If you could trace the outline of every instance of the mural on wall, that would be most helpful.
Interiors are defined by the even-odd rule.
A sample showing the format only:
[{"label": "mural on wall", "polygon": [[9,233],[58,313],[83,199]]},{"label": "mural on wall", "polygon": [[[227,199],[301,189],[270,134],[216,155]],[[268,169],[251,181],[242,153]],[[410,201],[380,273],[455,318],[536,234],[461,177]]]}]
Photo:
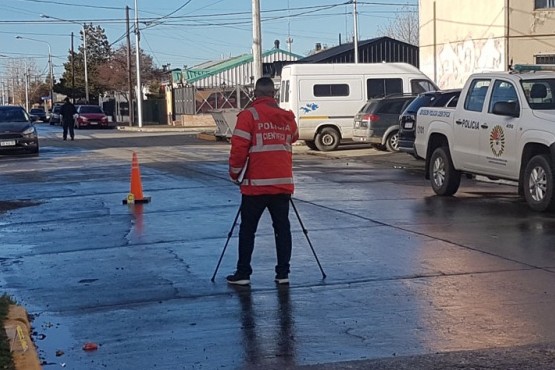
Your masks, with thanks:
[{"label": "mural on wall", "polygon": [[501,71],[505,70],[504,52],[502,39],[497,39],[490,36],[488,39],[473,40],[470,36],[464,41],[453,43],[448,43],[438,48],[437,65],[437,70],[438,84],[440,88],[459,88],[463,86],[470,74],[478,72],[491,71]]}]

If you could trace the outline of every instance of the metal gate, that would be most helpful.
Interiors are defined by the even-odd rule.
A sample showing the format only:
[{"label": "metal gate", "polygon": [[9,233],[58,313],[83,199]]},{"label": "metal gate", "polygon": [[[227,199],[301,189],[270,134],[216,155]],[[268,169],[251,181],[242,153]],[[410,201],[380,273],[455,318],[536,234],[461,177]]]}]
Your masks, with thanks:
[{"label": "metal gate", "polygon": [[188,115],[192,115],[196,114],[195,101],[195,94],[196,88],[193,86],[188,86],[184,87],[180,87],[173,90],[175,113],[177,115],[182,115],[186,114]]},{"label": "metal gate", "polygon": [[243,85],[239,85],[234,87],[229,87],[223,86],[219,87],[198,89],[194,86],[190,86],[175,88],[173,92],[175,111],[175,115],[192,115],[202,113],[209,113],[209,111],[232,108],[242,108],[248,105],[254,98],[252,92],[252,87]]}]

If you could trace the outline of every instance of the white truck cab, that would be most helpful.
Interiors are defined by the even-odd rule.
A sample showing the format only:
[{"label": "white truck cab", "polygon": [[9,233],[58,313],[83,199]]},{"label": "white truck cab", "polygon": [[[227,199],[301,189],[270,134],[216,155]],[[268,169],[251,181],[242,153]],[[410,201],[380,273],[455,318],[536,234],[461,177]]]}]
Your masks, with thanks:
[{"label": "white truck cab", "polygon": [[455,109],[441,108],[421,108],[418,112],[415,143],[415,151],[418,156],[426,159],[426,177],[430,179],[433,190],[439,195],[453,195],[458,189],[462,173],[481,175],[492,178],[516,181],[519,185],[519,193],[523,195],[531,208],[538,211],[555,210],[554,174],[555,162],[555,72],[545,70],[544,66],[533,65],[529,66],[515,66],[515,71],[472,74],[465,85]]}]

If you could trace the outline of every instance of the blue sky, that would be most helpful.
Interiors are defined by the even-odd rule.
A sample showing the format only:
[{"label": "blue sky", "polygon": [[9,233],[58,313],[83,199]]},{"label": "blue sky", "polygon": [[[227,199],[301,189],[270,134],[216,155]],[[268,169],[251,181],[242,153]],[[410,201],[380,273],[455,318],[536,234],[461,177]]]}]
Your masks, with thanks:
[{"label": "blue sky", "polygon": [[[192,66],[210,60],[216,60],[250,52],[252,41],[251,10],[252,1],[246,0],[138,0],[141,35],[141,47],[153,57],[156,65],[171,64],[171,68],[181,68],[185,65]],[[131,8],[131,22],[134,17],[134,0],[0,0],[0,54],[12,58],[32,58],[40,71],[47,71],[48,45],[42,42],[14,38],[18,36],[45,41],[51,44],[55,78],[60,76],[70,48],[70,35],[72,31],[79,36],[80,26],[75,23],[91,22],[105,28],[109,42],[117,44],[125,41],[116,42],[125,34],[125,5]],[[262,50],[272,49],[275,39],[280,40],[280,47],[287,50],[286,40],[289,34],[293,40],[291,52],[304,55],[318,42],[329,46],[338,45],[340,34],[343,42],[353,34],[352,5],[346,5],[347,0],[260,0],[262,16]],[[371,1],[357,0],[359,15],[359,40],[376,37],[379,25],[384,25],[394,20],[396,11],[416,10],[417,0],[383,0]],[[42,14],[74,22],[64,22],[41,18]],[[82,41],[75,37],[75,48]]]}]

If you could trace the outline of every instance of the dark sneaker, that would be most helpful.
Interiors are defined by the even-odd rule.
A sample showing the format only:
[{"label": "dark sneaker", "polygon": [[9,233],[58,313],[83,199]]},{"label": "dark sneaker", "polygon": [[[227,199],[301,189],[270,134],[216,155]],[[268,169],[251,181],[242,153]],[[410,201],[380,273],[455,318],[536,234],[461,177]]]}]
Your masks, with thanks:
[{"label": "dark sneaker", "polygon": [[240,274],[236,272],[235,274],[227,276],[226,279],[229,284],[246,286],[244,285],[250,285],[250,280],[249,276]]},{"label": "dark sneaker", "polygon": [[275,278],[275,282],[280,285],[284,285],[289,284],[289,282],[288,275],[284,275],[278,274]]}]

